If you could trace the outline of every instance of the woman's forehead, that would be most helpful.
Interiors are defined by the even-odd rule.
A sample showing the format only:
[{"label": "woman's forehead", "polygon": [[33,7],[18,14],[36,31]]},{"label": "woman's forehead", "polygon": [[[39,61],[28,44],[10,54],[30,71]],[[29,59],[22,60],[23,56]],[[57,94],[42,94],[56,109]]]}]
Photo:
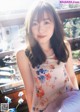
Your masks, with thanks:
[{"label": "woman's forehead", "polygon": [[35,20],[40,21],[44,19],[48,19],[53,20],[53,18],[51,14],[52,13],[50,13],[46,11],[41,12],[43,13],[39,13],[35,14],[33,21]]}]

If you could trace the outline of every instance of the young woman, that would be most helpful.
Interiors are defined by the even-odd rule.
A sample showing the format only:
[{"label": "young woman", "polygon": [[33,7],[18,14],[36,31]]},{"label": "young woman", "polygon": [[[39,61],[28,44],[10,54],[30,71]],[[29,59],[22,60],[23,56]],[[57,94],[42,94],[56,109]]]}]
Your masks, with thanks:
[{"label": "young woman", "polygon": [[38,2],[27,15],[26,24],[26,33],[29,43],[29,45],[27,49],[26,50],[22,50],[17,53],[17,63],[23,79],[25,87],[26,92],[26,96],[29,109],[30,112],[80,112],[80,106],[79,108],[80,102],[80,93],[79,91],[77,82],[76,77],[73,70],[73,65],[72,60],[71,49],[69,43],[65,40],[64,35],[64,33],[60,19],[52,6],[47,2],[43,0],[43,1]]}]

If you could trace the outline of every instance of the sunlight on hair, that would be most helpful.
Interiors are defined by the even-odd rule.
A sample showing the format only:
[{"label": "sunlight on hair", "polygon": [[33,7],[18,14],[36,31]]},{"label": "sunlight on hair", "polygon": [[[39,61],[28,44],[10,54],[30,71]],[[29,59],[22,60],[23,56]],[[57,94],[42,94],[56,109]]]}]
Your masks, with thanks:
[{"label": "sunlight on hair", "polygon": [[61,112],[61,110],[57,111],[60,112]]}]

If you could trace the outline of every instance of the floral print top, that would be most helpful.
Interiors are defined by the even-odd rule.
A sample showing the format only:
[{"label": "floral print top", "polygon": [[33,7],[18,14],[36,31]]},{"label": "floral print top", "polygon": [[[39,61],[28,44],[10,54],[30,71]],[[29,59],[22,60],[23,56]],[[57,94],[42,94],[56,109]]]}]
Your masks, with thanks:
[{"label": "floral print top", "polygon": [[69,75],[66,70],[65,65],[66,67],[66,63],[60,62],[60,64],[58,64],[58,61],[55,57],[55,55],[54,55],[47,57],[47,58],[46,62],[41,65],[36,66],[34,69],[32,68],[31,67],[33,74],[35,86],[33,96],[32,111],[30,112],[42,112],[39,110],[45,110],[48,105],[52,102],[54,101],[55,104],[55,101],[59,102],[58,100],[61,95],[64,96],[64,93],[66,93],[72,90],[73,90],[73,86],[69,77]]}]

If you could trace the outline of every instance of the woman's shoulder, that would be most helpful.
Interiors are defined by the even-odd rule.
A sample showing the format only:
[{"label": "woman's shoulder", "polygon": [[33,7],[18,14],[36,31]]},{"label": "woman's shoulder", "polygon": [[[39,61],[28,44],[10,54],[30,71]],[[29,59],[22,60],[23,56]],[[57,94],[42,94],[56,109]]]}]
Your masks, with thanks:
[{"label": "woman's shoulder", "polygon": [[68,39],[64,39],[64,42],[68,47],[69,43]]},{"label": "woman's shoulder", "polygon": [[25,50],[19,50],[16,54],[16,56],[21,57],[25,57],[25,55],[27,59],[27,56],[25,54]]},{"label": "woman's shoulder", "polygon": [[71,46],[68,40],[65,40],[64,42],[68,50],[69,54],[69,56],[72,55],[72,51]]},{"label": "woman's shoulder", "polygon": [[23,63],[27,63],[25,62],[29,63],[28,57],[26,56],[25,51],[26,50],[21,50],[16,53],[17,62],[19,62],[19,61]]},{"label": "woman's shoulder", "polygon": [[70,44],[68,40],[66,39],[65,38],[64,42],[67,48],[69,49],[70,48]]}]

